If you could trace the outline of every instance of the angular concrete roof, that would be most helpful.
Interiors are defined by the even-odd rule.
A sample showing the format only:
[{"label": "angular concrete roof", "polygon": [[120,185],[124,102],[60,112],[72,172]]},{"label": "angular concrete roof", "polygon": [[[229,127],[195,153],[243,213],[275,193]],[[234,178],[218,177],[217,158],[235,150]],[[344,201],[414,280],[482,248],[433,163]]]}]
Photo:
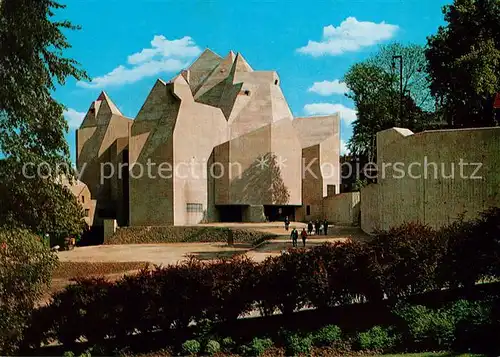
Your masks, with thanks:
[{"label": "angular concrete roof", "polygon": [[89,127],[98,125],[107,124],[107,119],[112,115],[120,116],[121,117],[126,118],[117,107],[107,94],[106,92],[102,91],[96,100],[92,103],[83,120],[80,128]]},{"label": "angular concrete roof", "polygon": [[112,114],[123,116],[123,115],[114,103],[109,97],[105,91],[102,91],[97,100],[98,101],[104,102],[108,105],[110,109]]},{"label": "angular concrete roof", "polygon": [[218,66],[222,58],[218,55],[210,50],[211,49],[206,49],[198,58],[187,70],[189,72],[188,79],[190,86],[193,93],[197,90],[199,86],[206,78],[208,74],[210,74],[213,69]]},{"label": "angular concrete roof", "polygon": [[[234,52],[230,51],[227,56],[223,59],[218,64],[203,81],[199,86],[199,87],[194,94],[195,99],[203,103],[215,106],[219,104],[216,100],[217,96],[220,98],[222,94],[223,86],[217,86],[227,78],[229,74],[236,56],[235,56]],[[210,93],[204,97],[201,97],[205,94],[210,91],[213,93]]]},{"label": "angular concrete roof", "polygon": [[327,116],[309,117],[303,117],[294,119],[292,123],[303,148],[314,146],[323,142],[335,134],[339,134],[340,117],[339,113]]}]

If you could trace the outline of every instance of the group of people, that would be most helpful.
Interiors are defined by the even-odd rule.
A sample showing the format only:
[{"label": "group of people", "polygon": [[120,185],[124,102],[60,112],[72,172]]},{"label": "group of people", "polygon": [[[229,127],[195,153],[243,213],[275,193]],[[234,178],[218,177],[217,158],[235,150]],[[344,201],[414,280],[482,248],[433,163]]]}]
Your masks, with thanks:
[{"label": "group of people", "polygon": [[323,233],[325,235],[327,235],[328,231],[329,222],[325,219],[322,223],[320,220],[317,220],[313,223],[311,220],[308,224],[307,229],[308,234],[311,235],[313,231],[313,227],[314,229],[315,235],[319,235]]},{"label": "group of people", "polygon": [[[303,244],[304,248],[306,244],[307,237],[312,234],[314,228],[317,235],[321,234],[323,232],[327,236],[329,222],[325,219],[322,223],[318,220],[315,221],[314,226],[312,221],[309,222],[307,226],[307,232],[305,226],[302,230],[300,234]],[[297,247],[299,234],[296,228],[294,226],[290,235],[293,247]],[[287,223],[285,220],[286,231],[288,230]],[[288,224],[289,226],[289,221]]]}]

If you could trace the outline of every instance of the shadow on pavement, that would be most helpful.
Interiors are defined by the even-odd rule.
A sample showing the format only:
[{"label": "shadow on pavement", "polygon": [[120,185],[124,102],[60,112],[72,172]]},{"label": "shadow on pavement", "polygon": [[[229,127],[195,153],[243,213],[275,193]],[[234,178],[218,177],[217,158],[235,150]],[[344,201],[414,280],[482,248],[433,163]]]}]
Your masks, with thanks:
[{"label": "shadow on pavement", "polygon": [[230,251],[224,251],[194,252],[190,254],[190,255],[195,257],[200,260],[206,260],[225,259],[229,259],[239,255],[242,255],[246,253],[246,251],[240,250],[232,250]]}]

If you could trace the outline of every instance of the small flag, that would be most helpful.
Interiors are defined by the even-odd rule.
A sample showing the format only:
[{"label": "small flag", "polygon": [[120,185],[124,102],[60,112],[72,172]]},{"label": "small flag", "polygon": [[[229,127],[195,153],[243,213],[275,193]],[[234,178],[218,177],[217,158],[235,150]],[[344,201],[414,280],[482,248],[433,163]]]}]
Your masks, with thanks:
[{"label": "small flag", "polygon": [[495,99],[493,107],[496,109],[499,109],[500,107],[500,93],[497,93]]}]

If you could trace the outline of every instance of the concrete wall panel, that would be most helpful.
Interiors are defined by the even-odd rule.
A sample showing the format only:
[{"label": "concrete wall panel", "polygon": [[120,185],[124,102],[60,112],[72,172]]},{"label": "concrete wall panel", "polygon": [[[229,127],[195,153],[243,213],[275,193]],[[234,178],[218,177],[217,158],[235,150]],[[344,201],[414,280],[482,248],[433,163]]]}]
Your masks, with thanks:
[{"label": "concrete wall panel", "polygon": [[[422,222],[434,228],[438,228],[453,222],[463,215],[465,219],[475,219],[478,213],[490,207],[500,205],[500,128],[482,128],[480,129],[448,130],[429,131],[411,135],[406,132],[402,135],[400,129],[391,129],[378,133],[377,140],[379,169],[385,165],[385,175],[380,171],[378,184],[368,190],[362,190],[362,228],[369,233],[376,227],[387,229],[409,221]],[[373,215],[363,211],[370,208],[364,206],[372,201],[378,196],[378,213]],[[402,173],[393,167],[396,163],[403,169]],[[479,171],[475,174],[481,178],[474,178],[472,174],[480,166]],[[459,171],[462,162],[463,172]]]}]

